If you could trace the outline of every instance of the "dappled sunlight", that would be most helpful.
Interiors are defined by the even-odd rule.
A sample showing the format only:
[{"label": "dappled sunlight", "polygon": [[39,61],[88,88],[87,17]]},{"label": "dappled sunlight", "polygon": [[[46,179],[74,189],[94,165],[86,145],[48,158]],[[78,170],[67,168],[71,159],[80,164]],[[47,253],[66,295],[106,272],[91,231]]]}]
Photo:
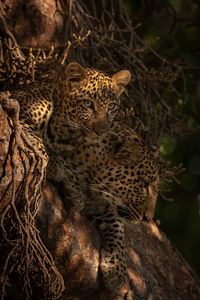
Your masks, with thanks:
[{"label": "dappled sunlight", "polygon": [[134,286],[137,287],[137,291],[138,290],[140,294],[146,294],[147,290],[147,288],[144,278],[143,279],[142,275],[138,274],[138,273],[135,269],[131,268],[129,268],[128,273],[130,279],[134,282]]},{"label": "dappled sunlight", "polygon": [[160,241],[163,239],[158,227],[157,226],[155,223],[150,223],[149,225],[149,229],[150,227],[152,232]]},{"label": "dappled sunlight", "polygon": [[141,261],[140,256],[136,253],[137,252],[133,250],[133,248],[129,247],[128,251],[135,265],[136,264],[141,264]]}]

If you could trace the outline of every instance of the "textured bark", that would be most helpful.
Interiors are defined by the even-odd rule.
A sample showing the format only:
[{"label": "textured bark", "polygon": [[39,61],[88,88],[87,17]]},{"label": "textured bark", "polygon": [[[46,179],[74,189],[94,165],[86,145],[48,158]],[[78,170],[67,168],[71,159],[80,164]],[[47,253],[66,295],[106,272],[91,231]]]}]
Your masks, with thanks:
[{"label": "textured bark", "polygon": [[59,297],[64,288],[64,282],[62,277],[56,267],[52,256],[40,238],[40,234],[35,225],[35,219],[42,200],[41,193],[41,187],[44,177],[44,161],[32,147],[21,129],[19,122],[19,104],[6,93],[0,93],[0,138],[1,142],[0,153],[0,254],[0,291],[1,299],[4,299],[7,295],[9,299],[22,299],[30,298],[33,294],[34,299],[54,299]]},{"label": "textured bark", "polygon": [[7,0],[6,3],[7,21],[9,24],[11,30],[19,43],[22,47],[43,48],[50,48],[52,45],[57,46],[63,39],[63,21],[62,10],[59,4],[59,1],[45,0],[46,1],[40,0],[33,1],[31,0],[22,1],[14,0]]},{"label": "textured bark", "polygon": [[[44,197],[36,217],[37,223],[32,225],[37,239],[41,236],[47,251],[43,249],[44,254],[49,257],[48,249],[52,255],[54,262],[49,259],[53,271],[54,277],[61,281],[58,293],[49,293],[43,290],[43,280],[40,286],[33,281],[41,281],[41,267],[30,278],[30,285],[32,289],[32,294],[24,285],[25,279],[21,269],[19,269],[17,253],[6,266],[7,258],[13,247],[1,231],[0,248],[0,275],[2,276],[7,266],[9,281],[5,288],[9,299],[25,299],[28,293],[31,299],[85,299],[89,300],[100,299],[111,299],[112,297],[103,285],[99,268],[101,244],[101,239],[97,231],[84,215],[76,213],[74,217],[69,216],[58,192],[59,188],[47,181],[43,187]],[[129,278],[127,285],[122,294],[121,299],[175,300],[179,299],[184,300],[200,299],[200,281],[182,256],[175,248],[155,223],[142,222],[137,225],[130,225],[126,227],[126,247],[128,255],[128,270]],[[24,47],[38,47],[47,48],[53,45],[60,46],[72,37],[73,30],[65,32],[65,28],[73,28],[82,33],[81,26],[85,25],[77,20],[84,20],[85,14],[73,15],[73,19],[67,18],[69,11],[63,11],[62,7],[56,8],[56,3],[66,3],[68,8],[73,1],[54,1],[48,0],[26,1],[8,0],[1,3],[5,3],[6,20],[18,43]],[[9,203],[13,205],[12,200],[13,196],[11,182],[13,178],[13,155],[15,168],[14,186],[16,193],[17,207],[20,211],[24,204],[24,183],[26,175],[29,175],[30,182],[34,180],[35,174],[30,172],[33,159],[31,148],[28,148],[29,158],[23,151],[19,151],[20,145],[19,139],[13,154],[13,142],[17,137],[12,133],[19,132],[12,120],[9,111],[0,107],[0,213],[4,212]],[[123,60],[112,58],[108,49],[105,55],[108,60],[121,65]],[[140,103],[147,103],[145,96],[145,90],[139,81],[141,88],[140,97]],[[18,236],[18,227],[13,227],[10,235]],[[59,273],[63,277],[65,288],[61,296],[59,296],[63,287]],[[145,73],[142,60],[139,71]],[[95,55],[88,55],[92,65]],[[125,58],[130,57],[119,48],[119,52],[123,54]],[[102,56],[97,56],[97,62],[103,62]],[[89,20],[89,25],[84,27],[92,30]],[[144,106],[142,111],[150,111]],[[169,120],[161,115],[161,120]],[[29,244],[21,244],[21,249]],[[110,48],[115,47],[113,40]],[[6,218],[7,223],[13,220]],[[18,239],[19,244],[25,241]],[[125,59],[124,65],[129,65]],[[137,69],[132,67],[137,75]],[[27,213],[22,209],[21,214]],[[147,119],[145,114],[143,119]],[[28,145],[24,145],[26,150]],[[34,264],[38,264],[35,259]],[[8,30],[7,34],[11,37]],[[149,118],[149,122],[153,120]]]},{"label": "textured bark", "polygon": [[[77,213],[73,220],[68,217],[66,213],[61,200],[56,189],[51,183],[47,182],[44,189],[45,200],[40,210],[38,217],[38,224],[43,238],[51,250],[57,266],[64,278],[66,290],[64,291],[62,299],[97,299],[112,299],[111,295],[104,289],[98,269],[101,245],[101,240],[96,230],[89,222],[86,217]],[[126,247],[128,255],[128,267],[129,281],[121,299],[156,299],[168,300],[187,299],[199,299],[200,295],[200,281],[182,256],[165,235],[153,221],[149,223],[144,221],[139,224],[126,226]]]},{"label": "textured bark", "polygon": [[[110,299],[113,297],[105,289],[101,280],[101,275],[99,271],[99,267],[101,244],[101,239],[97,231],[84,215],[77,213],[73,217],[69,216],[60,196],[58,192],[61,188],[54,186],[51,182],[46,182],[43,188],[44,198],[42,201],[36,217],[37,220],[36,227],[39,231],[44,244],[50,252],[56,265],[57,271],[55,273],[60,280],[58,273],[62,275],[64,281],[65,289],[61,296],[52,295],[44,296],[46,292],[42,291],[42,286],[38,287],[33,280],[37,281],[41,279],[40,268],[30,279],[30,286],[32,286],[32,292],[31,299]],[[163,233],[154,222],[142,222],[137,225],[130,225],[126,227],[126,247],[128,255],[128,269],[129,279],[127,286],[124,290],[120,299],[188,299],[199,299],[200,295],[200,281],[178,251],[174,247]],[[13,167],[11,162],[12,158],[11,144],[12,132],[16,130],[9,116],[10,112],[0,109],[1,150],[0,154],[1,170],[5,170],[3,177],[1,171],[0,201],[1,213],[10,201],[12,195],[7,193],[5,198],[5,189],[8,188]],[[11,267],[8,274],[10,287],[5,288],[10,298],[8,299],[22,299],[27,291],[23,291],[24,278],[23,273],[19,272],[17,264],[14,264],[14,271]],[[24,166],[21,156],[15,155],[15,165],[17,165],[16,188],[24,179]],[[5,270],[5,264],[8,247],[6,245],[7,241],[4,236],[1,243],[1,270]],[[23,189],[17,189],[17,200],[16,207],[20,207],[21,202],[24,198],[24,193]],[[18,145],[17,152],[18,153],[20,145]],[[36,176],[33,172],[32,177]],[[119,299],[115,297],[112,299]]]}]

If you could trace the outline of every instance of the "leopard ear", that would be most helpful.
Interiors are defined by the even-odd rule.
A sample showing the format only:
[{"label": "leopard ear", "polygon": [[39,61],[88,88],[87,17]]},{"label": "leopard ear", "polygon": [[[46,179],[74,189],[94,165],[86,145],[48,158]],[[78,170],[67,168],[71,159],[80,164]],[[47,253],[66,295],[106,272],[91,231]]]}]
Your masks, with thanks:
[{"label": "leopard ear", "polygon": [[130,164],[130,163],[134,164],[138,162],[140,160],[141,156],[141,150],[138,144],[136,143],[131,142],[125,139],[123,142],[123,140],[115,145],[114,150],[113,156],[115,160],[119,161],[123,164],[126,163]]},{"label": "leopard ear", "polygon": [[67,80],[70,82],[79,82],[84,79],[86,78],[86,74],[85,70],[79,63],[73,62],[71,63],[69,63],[65,71],[65,75]]},{"label": "leopard ear", "polygon": [[117,97],[119,97],[125,90],[125,86],[130,82],[131,78],[131,73],[127,70],[123,70],[116,73],[112,76],[112,86]]}]

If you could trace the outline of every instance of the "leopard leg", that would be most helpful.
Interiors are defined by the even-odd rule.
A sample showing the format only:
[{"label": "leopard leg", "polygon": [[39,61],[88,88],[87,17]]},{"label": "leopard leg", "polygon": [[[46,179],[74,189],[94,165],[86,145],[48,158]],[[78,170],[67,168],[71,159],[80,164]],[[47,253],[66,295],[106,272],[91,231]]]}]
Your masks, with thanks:
[{"label": "leopard leg", "polygon": [[56,182],[62,182],[64,186],[64,202],[65,200],[67,205],[69,208],[68,202],[72,201],[72,205],[69,209],[72,214],[77,211],[81,211],[83,209],[84,205],[84,194],[79,188],[79,186],[75,172],[72,167],[69,161],[64,160],[61,156],[55,154],[51,154],[53,155],[50,155],[49,160],[47,167],[47,178]]},{"label": "leopard leg", "polygon": [[116,216],[112,207],[110,204],[106,204],[104,211],[98,214],[93,214],[92,218],[102,237],[103,245],[101,253],[101,270],[105,286],[111,291],[116,291],[116,293],[120,293],[127,280],[127,266],[125,246],[124,237],[124,225],[119,217]]}]

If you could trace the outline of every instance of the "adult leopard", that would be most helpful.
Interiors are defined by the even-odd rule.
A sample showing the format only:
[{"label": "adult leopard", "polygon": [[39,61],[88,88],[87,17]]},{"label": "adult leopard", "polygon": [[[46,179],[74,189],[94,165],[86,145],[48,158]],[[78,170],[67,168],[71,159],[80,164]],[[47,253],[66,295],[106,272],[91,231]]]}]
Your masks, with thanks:
[{"label": "adult leopard", "polygon": [[136,223],[145,218],[150,220],[153,216],[158,193],[159,179],[159,170],[157,160],[158,153],[152,150],[136,132],[130,128],[124,128],[118,124],[114,124],[112,129],[100,140],[96,139],[91,140],[85,139],[82,142],[69,156],[73,170],[77,171],[77,178],[82,190],[86,196],[84,210],[87,216],[92,220],[102,236],[101,269],[105,285],[111,291],[119,293],[126,281],[127,275],[127,269],[125,245],[124,222]]}]

